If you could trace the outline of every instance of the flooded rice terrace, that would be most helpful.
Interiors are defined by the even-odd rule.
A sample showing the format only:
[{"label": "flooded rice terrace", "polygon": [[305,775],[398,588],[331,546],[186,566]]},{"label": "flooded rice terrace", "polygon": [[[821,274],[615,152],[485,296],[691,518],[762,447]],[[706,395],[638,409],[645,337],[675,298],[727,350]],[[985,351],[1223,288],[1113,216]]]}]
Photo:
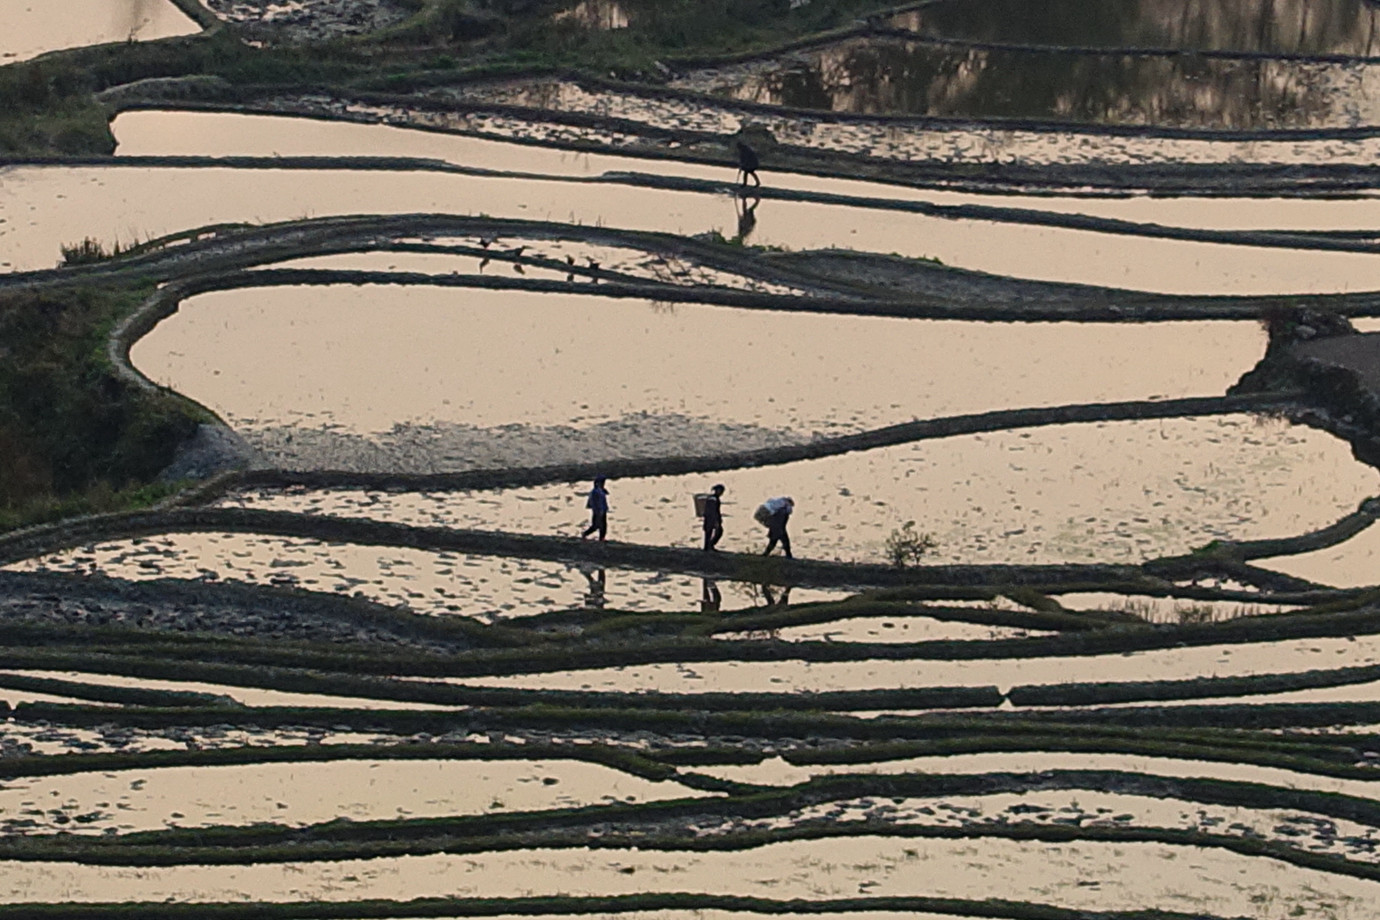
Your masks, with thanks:
[{"label": "flooded rice terrace", "polygon": [[[100,396],[73,409],[59,388],[27,401],[120,428],[178,412],[180,444],[159,481],[132,498],[113,480],[0,536],[0,917],[259,917],[943,918],[1193,920],[1371,917],[1380,888],[1379,374],[1380,297],[1376,9],[1361,0],[930,2],[900,8],[854,0],[754,3],[696,18],[652,0],[461,4],[222,0],[72,5],[0,2],[0,92],[29,80],[24,104],[0,115],[0,301],[60,297],[54,341],[97,357]],[[30,155],[13,137],[70,137],[51,119],[91,117],[99,98],[113,152]],[[0,454],[24,449],[1,404]],[[67,306],[107,302],[93,332]],[[788,495],[793,510],[772,520],[760,504]]]}]

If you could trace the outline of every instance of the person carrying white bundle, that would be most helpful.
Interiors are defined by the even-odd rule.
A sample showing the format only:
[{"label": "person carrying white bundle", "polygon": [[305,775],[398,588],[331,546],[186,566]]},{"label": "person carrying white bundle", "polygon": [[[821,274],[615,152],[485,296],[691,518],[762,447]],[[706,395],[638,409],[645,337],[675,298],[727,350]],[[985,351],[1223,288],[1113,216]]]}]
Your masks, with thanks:
[{"label": "person carrying white bundle", "polygon": [[779,541],[787,559],[793,558],[789,536],[786,527],[794,506],[793,498],[787,496],[770,498],[761,504],[754,513],[754,519],[767,528],[769,541],[763,555],[769,555]]}]

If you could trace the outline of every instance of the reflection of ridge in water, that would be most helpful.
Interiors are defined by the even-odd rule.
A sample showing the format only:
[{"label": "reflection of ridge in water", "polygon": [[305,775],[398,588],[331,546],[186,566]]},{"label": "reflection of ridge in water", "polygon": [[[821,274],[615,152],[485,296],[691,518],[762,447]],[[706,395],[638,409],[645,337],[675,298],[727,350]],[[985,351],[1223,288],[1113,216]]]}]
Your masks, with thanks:
[{"label": "reflection of ridge in water", "polygon": [[1377,39],[1380,16],[1373,3],[1362,0],[1106,0],[1090,5],[1074,0],[944,0],[892,18],[893,26],[935,36],[986,42],[1092,47],[1174,49],[1268,54],[1373,56],[1380,50]]},{"label": "reflection of ridge in water", "polygon": [[750,65],[709,79],[716,93],[751,102],[861,114],[1027,119],[1098,124],[1235,129],[1353,127],[1357,100],[1352,74],[1365,74],[1367,65],[1258,59],[1228,60],[1186,57],[1074,54],[1054,51],[949,47],[897,39],[849,40],[772,65]]}]

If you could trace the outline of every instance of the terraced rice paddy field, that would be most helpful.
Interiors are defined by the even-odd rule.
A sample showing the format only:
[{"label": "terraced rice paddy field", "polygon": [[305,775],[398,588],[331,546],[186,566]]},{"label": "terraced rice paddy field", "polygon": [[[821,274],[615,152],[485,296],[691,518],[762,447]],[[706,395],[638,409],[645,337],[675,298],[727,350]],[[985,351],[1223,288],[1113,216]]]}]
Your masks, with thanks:
[{"label": "terraced rice paddy field", "polygon": [[[874,11],[769,53],[667,63],[656,82],[544,70],[372,88],[158,77],[104,86],[115,154],[8,156],[0,167],[0,296],[100,289],[137,292],[136,306],[100,329],[100,358],[120,388],[176,398],[200,425],[175,458],[158,504],[35,524],[0,536],[0,918],[705,918],[1370,919],[1380,900],[1380,361],[1380,218],[1375,16],[1367,2],[1120,0],[1099,6],[942,0]],[[270,51],[403,35],[422,3],[123,2],[112,27],[65,8],[0,1],[0,54],[16,62],[110,40],[109,55],[233,40]],[[565,30],[619,33],[654,15],[645,4],[587,1],[541,9]],[[764,555],[757,503],[791,494],[794,559]],[[725,539],[707,554],[692,496],[724,484]],[[580,541],[592,477],[609,477],[610,540]],[[745,192],[730,181],[739,137],[761,152],[763,187]]]}]

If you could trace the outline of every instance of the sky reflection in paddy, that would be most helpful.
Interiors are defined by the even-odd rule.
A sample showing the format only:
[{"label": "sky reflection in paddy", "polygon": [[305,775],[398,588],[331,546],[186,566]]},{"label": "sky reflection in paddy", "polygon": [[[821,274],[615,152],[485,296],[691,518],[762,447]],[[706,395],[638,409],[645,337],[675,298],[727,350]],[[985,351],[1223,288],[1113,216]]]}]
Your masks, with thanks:
[{"label": "sky reflection in paddy", "polygon": [[636,413],[676,414],[718,423],[742,423],[800,434],[852,432],[920,418],[1034,406],[1219,395],[1261,357],[1265,335],[1254,322],[1126,324],[1022,324],[940,321],[767,311],[574,295],[396,286],[249,288],[194,296],[135,345],[131,359],[144,374],[212,408],[238,427],[327,424],[356,433],[380,432],[399,422],[585,427]]}]

